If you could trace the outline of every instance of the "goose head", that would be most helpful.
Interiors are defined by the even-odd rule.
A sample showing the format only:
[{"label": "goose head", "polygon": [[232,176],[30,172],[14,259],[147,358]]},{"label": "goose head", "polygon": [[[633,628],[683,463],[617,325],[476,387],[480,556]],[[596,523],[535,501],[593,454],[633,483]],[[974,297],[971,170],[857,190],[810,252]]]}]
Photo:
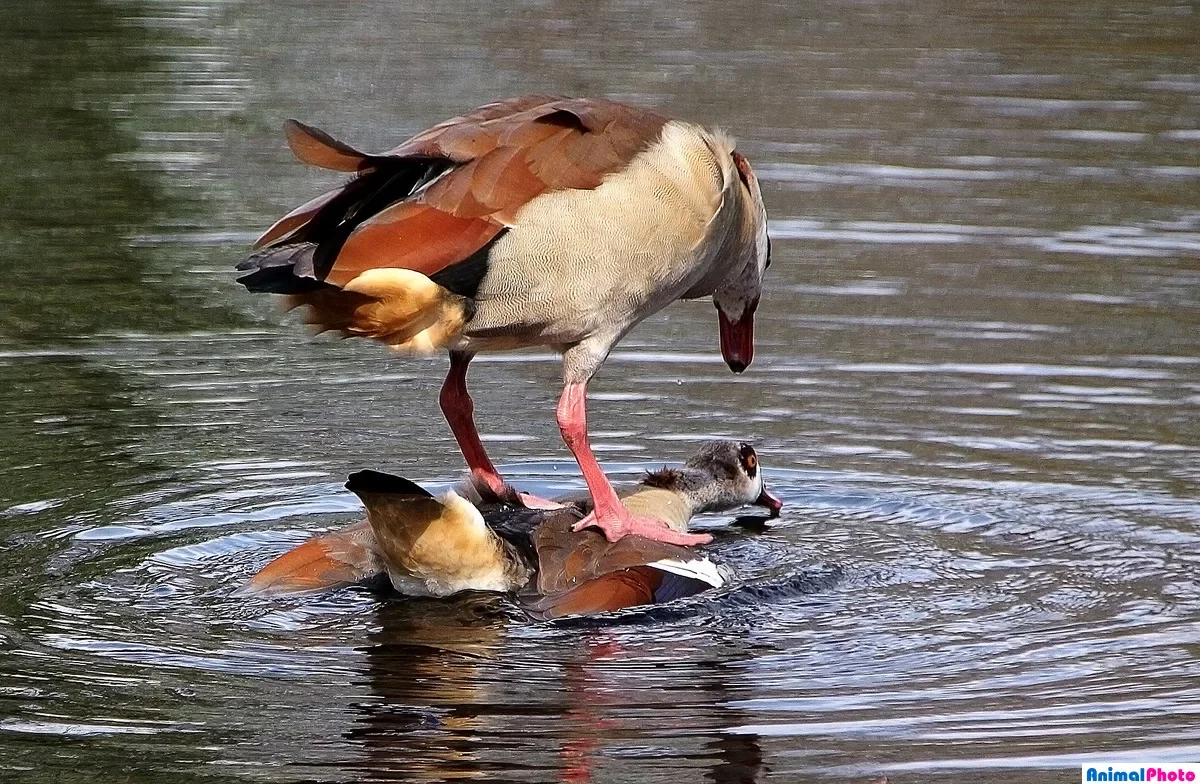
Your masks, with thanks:
[{"label": "goose head", "polygon": [[783,502],[766,489],[758,457],[752,446],[746,443],[727,440],[716,440],[705,443],[680,469],[666,468],[649,473],[643,480],[644,485],[668,490],[679,494],[689,505],[692,514],[726,511],[748,505],[758,505],[768,509],[771,517],[778,517]]},{"label": "goose head", "polygon": [[742,208],[742,219],[740,223],[741,240],[737,245],[739,257],[730,266],[730,275],[713,291],[713,301],[719,316],[721,350],[724,360],[733,372],[741,374],[752,361],[754,352],[753,316],[760,300],[763,276],[770,263],[770,243],[767,230],[767,216],[758,181],[747,160],[736,149],[732,154],[740,183],[738,191]]}]

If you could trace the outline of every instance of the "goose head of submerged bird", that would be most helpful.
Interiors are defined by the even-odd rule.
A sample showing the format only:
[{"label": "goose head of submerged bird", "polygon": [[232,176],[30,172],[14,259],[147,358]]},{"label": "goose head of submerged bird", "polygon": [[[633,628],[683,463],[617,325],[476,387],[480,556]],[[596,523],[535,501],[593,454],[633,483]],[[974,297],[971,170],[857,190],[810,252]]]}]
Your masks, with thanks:
[{"label": "goose head of submerged bird", "polygon": [[[597,531],[571,532],[571,516],[564,522],[560,518],[546,521],[534,535],[538,564],[534,595],[525,597],[524,608],[536,617],[550,618],[615,610],[640,605],[654,604],[720,587],[726,583],[721,569],[701,554],[686,548],[632,535],[610,543]],[[726,511],[750,504],[763,505],[776,517],[783,503],[765,488],[757,454],[749,444],[724,440],[705,443],[682,467],[653,471],[621,499],[629,510],[648,517],[656,517],[675,530],[685,531],[692,514]]]},{"label": "goose head of submerged bird", "polygon": [[754,348],[753,319],[761,294],[763,276],[770,263],[770,242],[767,230],[767,216],[758,181],[747,160],[736,149],[732,154],[740,183],[737,191],[742,212],[738,231],[739,239],[733,246],[736,257],[729,266],[730,274],[713,292],[713,301],[719,316],[720,344],[723,357],[730,369],[737,374],[743,372],[753,360]]},{"label": "goose head of submerged bird", "polygon": [[782,507],[782,501],[767,490],[758,457],[752,446],[746,443],[727,440],[706,442],[681,468],[666,468],[651,472],[641,481],[644,486],[671,491],[682,497],[689,508],[690,515],[708,512],[722,512],[748,505],[758,505],[768,509],[772,517],[777,517]]}]

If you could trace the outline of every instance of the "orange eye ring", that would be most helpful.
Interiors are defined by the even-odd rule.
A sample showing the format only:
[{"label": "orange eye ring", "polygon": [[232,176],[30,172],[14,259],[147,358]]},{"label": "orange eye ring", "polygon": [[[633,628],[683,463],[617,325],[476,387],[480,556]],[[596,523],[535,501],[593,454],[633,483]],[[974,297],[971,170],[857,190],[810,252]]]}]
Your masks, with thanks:
[{"label": "orange eye ring", "polygon": [[753,469],[757,467],[757,458],[755,453],[749,453],[745,458],[745,464],[748,469]]}]

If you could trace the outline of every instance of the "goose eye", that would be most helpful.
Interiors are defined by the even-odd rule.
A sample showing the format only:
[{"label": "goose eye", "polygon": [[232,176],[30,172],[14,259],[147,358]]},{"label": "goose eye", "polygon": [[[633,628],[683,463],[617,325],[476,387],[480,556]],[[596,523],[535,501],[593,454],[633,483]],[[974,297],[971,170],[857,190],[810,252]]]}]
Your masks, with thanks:
[{"label": "goose eye", "polygon": [[743,444],[740,451],[741,461],[744,469],[749,476],[753,478],[756,474],[758,462],[756,452],[747,444]]}]

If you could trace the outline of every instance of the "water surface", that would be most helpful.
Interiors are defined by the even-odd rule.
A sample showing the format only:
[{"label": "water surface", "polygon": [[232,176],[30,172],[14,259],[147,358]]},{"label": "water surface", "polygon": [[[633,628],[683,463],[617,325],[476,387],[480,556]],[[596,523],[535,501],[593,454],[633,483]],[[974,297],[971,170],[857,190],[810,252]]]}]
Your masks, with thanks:
[{"label": "water surface", "polygon": [[[7,781],[625,781],[1070,781],[1085,758],[1200,759],[1200,480],[1200,19],[1188,3],[752,3],[731,16],[728,3],[519,4],[502,12],[477,4],[154,2],[12,2],[4,5],[0,166],[0,626],[0,777]],[[306,599],[236,600],[229,592],[279,551],[360,516],[344,475],[368,466],[439,484],[455,479],[462,465],[435,404],[445,359],[405,360],[366,343],[309,338],[293,319],[236,286],[231,268],[259,229],[337,179],[291,161],[279,129],[293,115],[371,150],[495,97],[535,91],[615,97],[729,129],[763,180],[775,251],[752,370],[735,378],[721,364],[711,303],[677,303],[624,340],[596,381],[590,416],[599,454],[619,477],[680,459],[712,435],[753,440],[786,507],[776,526],[704,519],[718,537],[711,553],[738,573],[730,589],[670,606],[581,623],[537,624],[501,600],[405,601],[356,589]],[[581,486],[552,420],[560,369],[550,356],[483,357],[471,373],[481,424],[494,455],[516,482],[545,493]]]}]

